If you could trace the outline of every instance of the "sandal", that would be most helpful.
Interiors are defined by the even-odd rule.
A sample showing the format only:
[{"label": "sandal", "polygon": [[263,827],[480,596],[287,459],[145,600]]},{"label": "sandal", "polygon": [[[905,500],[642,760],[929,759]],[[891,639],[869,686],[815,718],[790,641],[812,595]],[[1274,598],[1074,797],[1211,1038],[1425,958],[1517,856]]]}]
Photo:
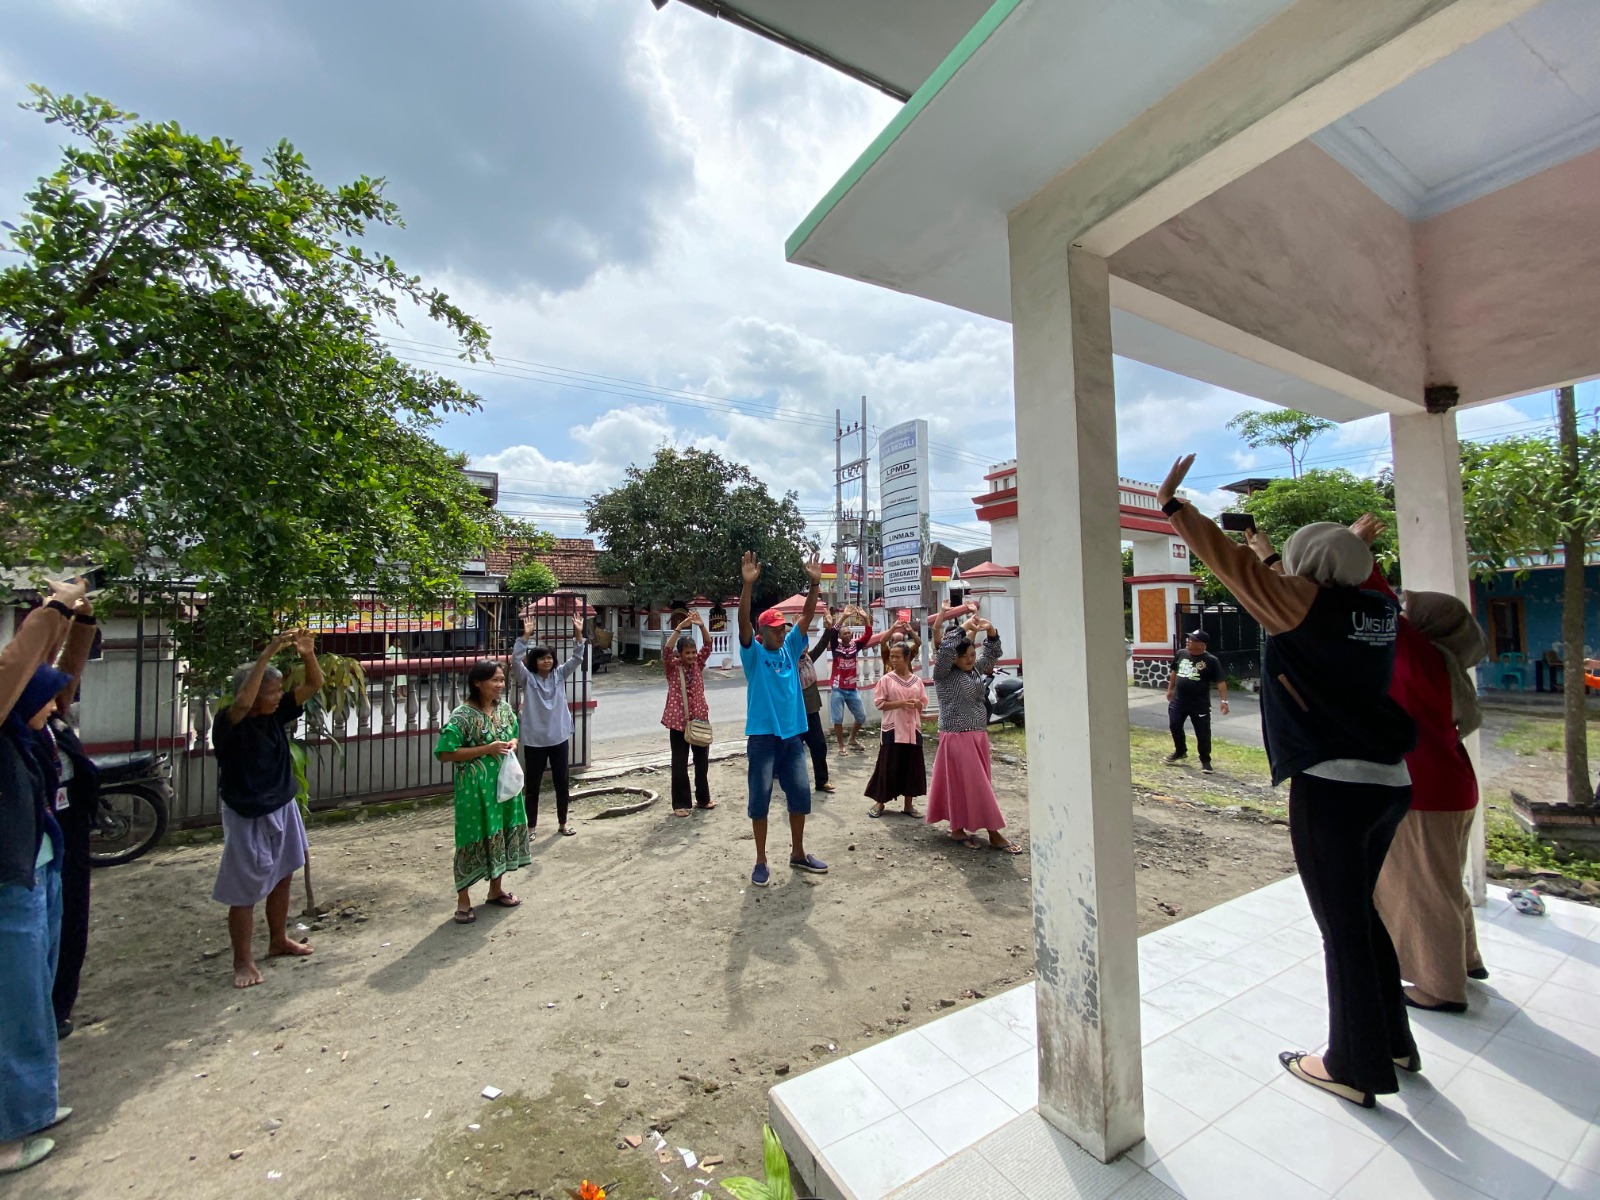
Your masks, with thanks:
[{"label": "sandal", "polygon": [[921,818],[922,812],[914,808],[899,809],[899,815],[910,817]]},{"label": "sandal", "polygon": [[0,1175],[15,1173],[26,1169],[38,1163],[51,1154],[55,1146],[54,1140],[47,1137],[31,1136],[23,1139],[18,1159],[15,1163],[5,1166],[0,1166]]},{"label": "sandal", "polygon": [[559,832],[563,836],[575,836],[577,832],[574,828],[568,827],[562,827]]},{"label": "sandal", "polygon": [[464,925],[474,923],[476,919],[476,915],[473,909],[469,906],[466,910],[456,910],[454,917],[455,924]]},{"label": "sandal", "polygon": [[880,818],[885,812],[884,806],[875,804],[869,807],[867,815],[871,818]]},{"label": "sandal", "polygon": [[672,817],[684,818],[689,816],[691,810],[687,808],[674,808],[671,813]]},{"label": "sandal", "polygon": [[1312,1075],[1301,1066],[1302,1060],[1308,1056],[1308,1052],[1296,1052],[1284,1051],[1279,1054],[1280,1064],[1293,1076],[1300,1080],[1349,1102],[1368,1109],[1376,1108],[1376,1100],[1373,1093]]},{"label": "sandal", "polygon": [[504,908],[514,908],[521,905],[522,901],[512,893],[503,892],[499,895],[487,897],[486,903]]},{"label": "sandal", "polygon": [[957,844],[970,849],[975,849],[980,848],[980,843],[975,839],[967,835],[966,837],[958,838],[953,837],[949,839]]},{"label": "sandal", "polygon": [[1003,844],[989,843],[990,848],[1005,854],[1014,855],[1019,855],[1023,853],[1022,848],[1016,844],[1009,841]]}]

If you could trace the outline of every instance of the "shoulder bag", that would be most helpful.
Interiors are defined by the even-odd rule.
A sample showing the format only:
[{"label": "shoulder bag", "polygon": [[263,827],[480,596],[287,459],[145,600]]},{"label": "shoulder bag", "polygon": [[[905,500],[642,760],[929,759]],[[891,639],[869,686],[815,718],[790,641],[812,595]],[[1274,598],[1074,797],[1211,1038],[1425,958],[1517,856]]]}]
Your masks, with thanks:
[{"label": "shoulder bag", "polygon": [[691,718],[686,683],[686,672],[681,663],[678,667],[680,690],[682,697],[685,723],[683,733],[686,742],[692,747],[708,747],[713,744],[714,736],[713,727],[709,721]]}]

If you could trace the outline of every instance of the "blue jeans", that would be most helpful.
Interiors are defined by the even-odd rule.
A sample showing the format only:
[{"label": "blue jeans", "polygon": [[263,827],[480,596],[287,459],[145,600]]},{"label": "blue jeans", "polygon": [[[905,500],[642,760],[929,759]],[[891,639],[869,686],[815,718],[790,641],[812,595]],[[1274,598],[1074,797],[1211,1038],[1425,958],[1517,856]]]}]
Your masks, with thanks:
[{"label": "blue jeans", "polygon": [[792,814],[809,814],[811,807],[811,793],[805,765],[805,743],[803,734],[781,739],[775,735],[755,735],[747,737],[748,782],[749,795],[748,814],[752,821],[766,821],[775,778],[784,791],[788,811]]},{"label": "blue jeans", "polygon": [[854,717],[857,725],[865,724],[865,707],[858,690],[834,688],[830,690],[830,711],[831,725],[842,726],[845,707]]},{"label": "blue jeans", "polygon": [[60,937],[62,903],[60,858],[38,869],[32,890],[15,885],[0,886],[0,1141],[13,1141],[50,1126],[56,1116],[58,1075],[57,1036],[52,994]]}]

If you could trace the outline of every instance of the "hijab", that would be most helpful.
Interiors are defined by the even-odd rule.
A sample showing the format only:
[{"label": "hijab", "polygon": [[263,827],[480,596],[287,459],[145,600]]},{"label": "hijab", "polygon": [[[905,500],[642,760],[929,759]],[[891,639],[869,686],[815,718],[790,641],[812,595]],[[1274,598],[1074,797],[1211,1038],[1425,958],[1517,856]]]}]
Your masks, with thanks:
[{"label": "hijab", "polygon": [[60,784],[60,769],[55,742],[49,731],[32,729],[27,722],[48,705],[53,705],[56,698],[72,681],[71,676],[48,665],[39,665],[14,706],[6,716],[0,734],[13,742],[23,756],[32,762],[43,776],[45,784],[44,802],[47,808],[54,803],[55,794]]},{"label": "hijab", "polygon": [[1301,527],[1286,541],[1282,553],[1285,574],[1306,577],[1319,584],[1359,587],[1371,576],[1374,566],[1373,555],[1364,541],[1345,526],[1332,522],[1317,522]]},{"label": "hijab", "polygon": [[1487,638],[1465,604],[1455,597],[1444,593],[1408,590],[1404,594],[1404,614],[1409,623],[1439,651],[1449,674],[1454,718],[1460,735],[1464,737],[1478,729],[1482,721],[1476,686],[1469,672],[1487,655]]}]

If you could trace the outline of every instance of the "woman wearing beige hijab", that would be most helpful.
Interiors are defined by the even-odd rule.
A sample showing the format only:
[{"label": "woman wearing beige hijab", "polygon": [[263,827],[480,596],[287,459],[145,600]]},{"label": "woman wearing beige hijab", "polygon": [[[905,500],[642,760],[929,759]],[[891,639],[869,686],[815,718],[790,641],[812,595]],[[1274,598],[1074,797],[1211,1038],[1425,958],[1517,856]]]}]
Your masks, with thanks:
[{"label": "woman wearing beige hijab", "polygon": [[1488,645],[1483,632],[1463,602],[1444,593],[1407,591],[1397,640],[1395,665],[1390,694],[1418,725],[1418,744],[1405,758],[1412,778],[1412,804],[1396,833],[1378,881],[1374,900],[1399,956],[1407,1005],[1429,1011],[1467,1012],[1467,978],[1487,978],[1478,949],[1471,906],[1462,881],[1478,788],[1474,768],[1460,740],[1482,724],[1471,670],[1484,656]]}]

